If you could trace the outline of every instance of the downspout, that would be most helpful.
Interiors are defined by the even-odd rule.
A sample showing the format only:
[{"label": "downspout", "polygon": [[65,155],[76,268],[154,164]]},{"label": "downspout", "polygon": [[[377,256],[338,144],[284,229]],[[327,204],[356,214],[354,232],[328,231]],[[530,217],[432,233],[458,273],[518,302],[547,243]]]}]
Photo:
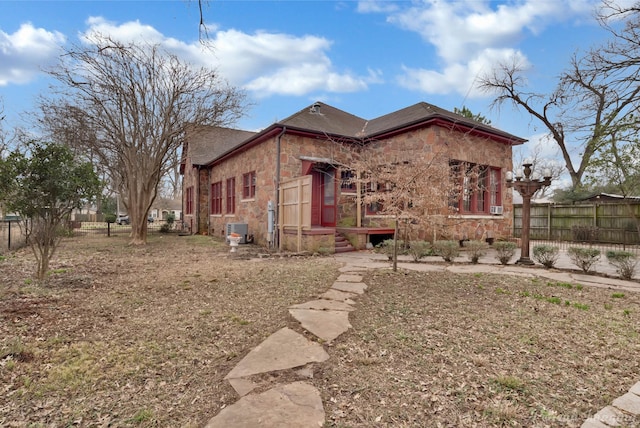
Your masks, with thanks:
[{"label": "downspout", "polygon": [[199,229],[200,207],[200,203],[199,205],[201,190],[200,179],[200,175],[202,166],[198,164],[197,173],[197,184],[195,187],[193,206],[194,206],[194,222],[192,219],[191,229],[190,231],[192,235],[199,233]]},{"label": "downspout", "polygon": [[212,197],[210,187],[211,189],[211,182],[210,184],[211,176],[211,170],[208,166],[207,169],[207,182],[208,192],[207,213],[208,213],[206,221],[207,227],[207,235],[210,236],[212,235],[211,226],[211,199]]},{"label": "downspout", "polygon": [[285,134],[286,130],[286,126],[283,126],[282,131],[278,135],[276,141],[276,169],[275,173],[276,177],[275,188],[275,216],[276,227],[274,227],[274,246],[280,250],[279,218],[279,190],[280,186],[281,154],[281,137]]}]

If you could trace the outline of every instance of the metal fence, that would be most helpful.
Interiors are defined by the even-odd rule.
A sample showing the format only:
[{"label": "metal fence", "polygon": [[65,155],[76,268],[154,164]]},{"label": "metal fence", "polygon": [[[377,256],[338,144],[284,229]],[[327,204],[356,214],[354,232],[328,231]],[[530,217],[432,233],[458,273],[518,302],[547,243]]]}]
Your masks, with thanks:
[{"label": "metal fence", "polygon": [[[71,237],[98,237],[128,235],[131,231],[131,225],[119,225],[115,223],[80,221],[69,221],[66,226],[65,235]],[[21,227],[19,220],[0,220],[0,253],[16,250],[26,245],[26,238]],[[160,233],[160,230],[166,222],[163,220],[156,220],[152,223],[148,223],[148,233]],[[179,228],[181,222],[176,222],[171,226],[174,230]]]},{"label": "metal fence", "polygon": [[[111,236],[118,235],[129,234],[131,231],[131,226],[127,224],[120,225],[116,223],[77,221],[69,221],[68,231],[69,235],[79,237]],[[153,223],[147,223],[148,233],[159,233],[161,229],[166,222],[163,220],[155,220]],[[174,230],[179,222],[175,222],[173,226]]]},{"label": "metal fence", "polygon": [[23,247],[26,243],[26,239],[18,220],[0,220],[0,252],[4,252],[17,249]]}]

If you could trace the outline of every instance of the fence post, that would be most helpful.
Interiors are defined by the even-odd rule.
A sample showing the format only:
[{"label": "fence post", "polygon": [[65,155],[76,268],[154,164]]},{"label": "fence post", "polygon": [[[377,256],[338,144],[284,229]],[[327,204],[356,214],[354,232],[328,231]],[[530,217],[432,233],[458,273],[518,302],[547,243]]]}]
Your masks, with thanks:
[{"label": "fence post", "polygon": [[547,240],[551,241],[551,203],[548,203],[547,206]]},{"label": "fence post", "polygon": [[11,250],[11,237],[12,233],[11,228],[11,221],[9,221],[8,224],[8,250]]}]

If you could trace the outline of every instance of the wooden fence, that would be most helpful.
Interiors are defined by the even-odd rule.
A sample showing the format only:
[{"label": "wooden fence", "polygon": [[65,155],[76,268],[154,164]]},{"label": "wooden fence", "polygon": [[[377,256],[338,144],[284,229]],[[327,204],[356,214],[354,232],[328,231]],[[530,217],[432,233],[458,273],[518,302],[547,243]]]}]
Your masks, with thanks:
[{"label": "wooden fence", "polygon": [[284,228],[296,228],[297,234],[297,245],[299,250],[301,248],[302,230],[311,228],[311,193],[312,175],[306,175],[280,183],[279,196],[280,205],[278,222],[280,226],[279,234],[284,237]]},{"label": "wooden fence", "polygon": [[[640,244],[640,238],[637,228],[637,218],[640,218],[640,204],[636,203],[630,204],[557,204],[551,203],[549,204],[532,204],[530,214],[530,239],[535,240],[587,242],[610,244],[635,245]],[[522,205],[514,205],[514,237],[520,237],[522,229]]]}]

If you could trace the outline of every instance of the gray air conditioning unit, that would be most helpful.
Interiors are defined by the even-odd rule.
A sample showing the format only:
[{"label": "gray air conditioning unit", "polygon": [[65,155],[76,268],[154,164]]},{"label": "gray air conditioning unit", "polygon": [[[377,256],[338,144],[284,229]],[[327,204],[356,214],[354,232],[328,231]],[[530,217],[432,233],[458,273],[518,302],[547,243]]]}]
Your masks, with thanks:
[{"label": "gray air conditioning unit", "polygon": [[498,215],[502,215],[503,213],[503,207],[501,206],[490,206],[490,214]]},{"label": "gray air conditioning unit", "polygon": [[248,228],[248,224],[244,223],[227,223],[226,226],[225,241],[231,233],[235,233],[241,236],[240,244],[246,244],[247,242]]}]

